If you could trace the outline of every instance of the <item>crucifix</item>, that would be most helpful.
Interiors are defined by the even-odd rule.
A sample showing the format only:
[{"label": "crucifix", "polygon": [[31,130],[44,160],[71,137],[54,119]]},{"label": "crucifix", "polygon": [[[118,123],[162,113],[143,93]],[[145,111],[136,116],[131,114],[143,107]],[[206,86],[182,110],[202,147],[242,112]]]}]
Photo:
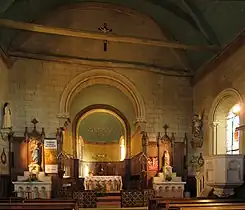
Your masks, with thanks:
[{"label": "crucifix", "polygon": [[[104,33],[107,33],[112,32],[112,29],[110,29],[107,27],[107,23],[105,23],[104,22],[103,27],[99,27],[98,30]],[[108,41],[106,40],[103,41],[104,45],[104,51],[106,52],[107,51],[107,47]]]}]

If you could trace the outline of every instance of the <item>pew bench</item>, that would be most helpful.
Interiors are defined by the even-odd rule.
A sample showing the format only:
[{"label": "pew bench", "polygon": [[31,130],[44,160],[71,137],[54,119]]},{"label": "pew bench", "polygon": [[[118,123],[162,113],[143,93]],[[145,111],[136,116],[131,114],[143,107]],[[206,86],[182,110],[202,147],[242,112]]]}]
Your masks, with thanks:
[{"label": "pew bench", "polygon": [[39,210],[43,209],[50,210],[77,210],[79,209],[76,201],[74,200],[24,200],[17,202],[19,201],[14,200],[13,202],[9,200],[8,202],[0,202],[0,209],[13,209],[20,210],[18,209],[27,210]]},{"label": "pew bench", "polygon": [[165,209],[174,210],[218,210],[216,209],[223,210],[235,209],[240,210],[245,210],[245,200],[239,199],[183,199],[179,200],[175,199],[165,200],[161,198],[154,198],[149,201],[148,206],[148,210],[167,210]]}]

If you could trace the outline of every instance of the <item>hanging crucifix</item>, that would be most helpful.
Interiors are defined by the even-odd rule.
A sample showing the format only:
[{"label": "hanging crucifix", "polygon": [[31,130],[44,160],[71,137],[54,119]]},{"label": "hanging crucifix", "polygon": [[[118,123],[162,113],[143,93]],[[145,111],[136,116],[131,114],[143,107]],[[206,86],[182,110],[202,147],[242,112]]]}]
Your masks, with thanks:
[{"label": "hanging crucifix", "polygon": [[[104,22],[103,27],[98,28],[98,30],[104,33],[107,33],[112,32],[112,29],[110,29],[107,27],[107,23],[105,23]],[[106,40],[103,41],[104,47],[104,51],[106,52],[107,51],[107,47],[108,41]]]}]

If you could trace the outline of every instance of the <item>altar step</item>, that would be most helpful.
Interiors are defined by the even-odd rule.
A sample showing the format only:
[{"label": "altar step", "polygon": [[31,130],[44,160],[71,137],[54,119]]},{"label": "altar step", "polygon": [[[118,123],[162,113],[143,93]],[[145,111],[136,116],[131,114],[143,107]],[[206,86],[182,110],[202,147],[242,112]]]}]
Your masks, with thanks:
[{"label": "altar step", "polygon": [[108,195],[109,196],[97,197],[97,208],[120,208],[121,206],[121,196],[115,195],[112,196]]}]

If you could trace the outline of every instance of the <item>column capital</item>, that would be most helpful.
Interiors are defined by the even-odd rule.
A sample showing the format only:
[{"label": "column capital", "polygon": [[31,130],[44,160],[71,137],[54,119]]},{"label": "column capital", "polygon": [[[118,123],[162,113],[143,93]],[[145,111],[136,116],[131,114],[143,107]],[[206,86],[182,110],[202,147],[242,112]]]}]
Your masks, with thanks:
[{"label": "column capital", "polygon": [[68,119],[69,117],[69,113],[58,113],[57,116],[58,119]]},{"label": "column capital", "polygon": [[222,123],[218,121],[214,121],[210,123],[209,126],[212,127],[216,127],[220,125]]},{"label": "column capital", "polygon": [[145,131],[146,127],[146,121],[145,121],[141,119],[136,119],[136,121],[135,125],[140,127],[141,129],[141,131]]},{"label": "column capital", "polygon": [[58,112],[57,117],[59,120],[59,127],[64,127],[65,121],[66,123],[69,118],[69,113],[59,113]]}]

